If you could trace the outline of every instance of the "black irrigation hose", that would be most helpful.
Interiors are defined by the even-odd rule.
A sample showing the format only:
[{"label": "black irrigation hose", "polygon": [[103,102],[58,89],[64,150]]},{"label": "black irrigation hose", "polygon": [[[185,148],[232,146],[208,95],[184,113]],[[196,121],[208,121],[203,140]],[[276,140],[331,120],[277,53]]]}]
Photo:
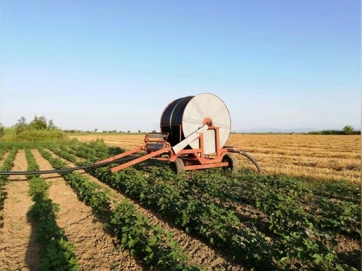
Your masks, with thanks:
[{"label": "black irrigation hose", "polygon": [[76,167],[59,169],[50,170],[32,171],[21,171],[1,172],[0,170],[0,175],[36,175],[43,174],[62,173],[69,172],[82,169],[92,168],[104,166],[114,163],[124,162],[135,158],[137,157],[124,157],[126,158],[117,159],[117,160],[100,163],[96,164],[86,165]]},{"label": "black irrigation hose", "polygon": [[258,171],[258,173],[261,173],[261,169],[259,165],[254,158],[245,152],[243,151],[239,151],[239,155],[240,154],[248,158],[256,167]]},{"label": "black irrigation hose", "polygon": [[[14,175],[38,175],[43,174],[62,173],[69,172],[83,169],[99,167],[108,165],[114,163],[118,163],[123,162],[137,158],[139,156],[130,156],[132,157],[127,157],[111,161],[100,163],[75,167],[70,168],[58,169],[49,170],[33,171],[18,171],[4,172],[0,171],[0,175],[9,175],[7,176]],[[242,151],[239,151],[238,153],[248,158],[256,167],[259,173],[261,172],[261,169],[257,162],[248,154]]]}]

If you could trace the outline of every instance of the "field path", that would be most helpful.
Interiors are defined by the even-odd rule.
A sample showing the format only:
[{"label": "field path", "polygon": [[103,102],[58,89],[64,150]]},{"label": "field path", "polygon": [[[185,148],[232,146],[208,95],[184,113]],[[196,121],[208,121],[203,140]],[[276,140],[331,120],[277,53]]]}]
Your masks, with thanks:
[{"label": "field path", "polygon": [[[9,176],[8,181],[5,186],[7,193],[8,193],[4,203],[3,216],[3,227],[0,231],[0,270],[37,270],[38,264],[38,255],[39,247],[36,242],[35,238],[34,229],[31,223],[27,218],[27,213],[33,202],[28,194],[29,186],[27,179],[24,175],[13,176]],[[24,150],[19,150],[14,162],[13,171],[20,171],[27,170],[27,163]]]},{"label": "field path", "polygon": [[[57,225],[64,229],[65,234],[69,240],[75,245],[75,254],[81,265],[81,270],[143,270],[130,255],[127,251],[121,252],[114,246],[112,238],[104,231],[101,223],[93,216],[91,207],[87,206],[78,200],[76,195],[70,187],[66,183],[64,179],[57,174],[43,175],[51,184],[49,191],[49,197],[54,203],[59,204],[60,210],[58,214]],[[38,150],[32,150],[33,153],[38,163],[41,170],[46,170],[53,169],[49,162],[42,157]]]}]

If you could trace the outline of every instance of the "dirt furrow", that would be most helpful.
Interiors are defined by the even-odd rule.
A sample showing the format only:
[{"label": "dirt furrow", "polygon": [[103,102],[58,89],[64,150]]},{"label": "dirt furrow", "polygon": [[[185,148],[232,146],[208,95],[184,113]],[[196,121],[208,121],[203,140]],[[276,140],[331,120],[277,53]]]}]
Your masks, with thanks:
[{"label": "dirt furrow", "polygon": [[[161,226],[166,231],[170,231],[174,234],[174,238],[181,246],[184,252],[188,253],[190,257],[190,263],[204,267],[208,270],[228,270],[232,271],[241,270],[246,270],[241,266],[230,262],[222,256],[222,252],[218,252],[199,240],[192,237],[183,231],[176,228],[173,224],[169,222],[158,214],[146,209],[142,207],[136,202],[130,199],[135,205],[140,213],[141,214],[149,219],[152,224]],[[92,181],[111,191],[111,193],[115,200],[120,202],[125,196],[121,193],[111,188],[97,179],[81,170],[77,171],[78,172],[84,174]],[[65,162],[72,167],[76,165],[59,157],[52,152],[51,152],[53,156],[58,158]]]},{"label": "dirt furrow", "polygon": [[[35,230],[31,222],[27,218],[27,213],[29,209],[33,204],[30,196],[28,196],[29,185],[25,176],[21,175],[16,175],[14,176],[9,176],[5,188],[7,192],[7,197],[4,203],[3,216],[3,227],[0,232],[0,262],[1,270],[36,270],[38,266],[38,255],[39,247],[36,240]],[[13,170],[20,171],[27,170],[27,163],[24,150],[20,150],[15,158]]]},{"label": "dirt furrow", "polygon": [[[66,237],[75,245],[75,254],[81,265],[81,270],[142,270],[142,268],[127,251],[121,252],[115,247],[113,238],[103,230],[102,223],[96,220],[92,213],[91,207],[87,206],[78,200],[76,195],[70,187],[66,183],[64,179],[57,174],[51,174],[43,176],[52,183],[49,189],[49,197],[54,203],[59,204],[60,210],[58,214],[57,224],[64,229]],[[41,170],[53,169],[49,162],[43,158],[37,150],[32,150],[33,153],[38,163]]]}]

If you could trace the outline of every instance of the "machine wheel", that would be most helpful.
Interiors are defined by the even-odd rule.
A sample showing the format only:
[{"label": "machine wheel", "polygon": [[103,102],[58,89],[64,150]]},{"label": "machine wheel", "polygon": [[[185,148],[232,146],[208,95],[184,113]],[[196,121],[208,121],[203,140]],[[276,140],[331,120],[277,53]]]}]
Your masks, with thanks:
[{"label": "machine wheel", "polygon": [[228,162],[229,165],[225,167],[222,168],[226,169],[229,169],[235,172],[238,171],[239,167],[239,160],[233,155],[228,153],[226,154],[225,154],[222,160],[222,162]]},{"label": "machine wheel", "polygon": [[177,157],[175,161],[171,163],[171,166],[173,170],[176,174],[184,173],[185,171],[184,163],[182,159],[178,158]]}]

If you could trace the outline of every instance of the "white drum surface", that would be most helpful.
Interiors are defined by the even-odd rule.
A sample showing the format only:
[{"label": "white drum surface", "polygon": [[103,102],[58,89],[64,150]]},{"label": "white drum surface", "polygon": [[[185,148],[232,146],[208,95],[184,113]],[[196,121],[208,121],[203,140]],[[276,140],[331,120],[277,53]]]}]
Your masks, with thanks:
[{"label": "white drum surface", "polygon": [[[194,96],[187,104],[183,112],[182,121],[182,128],[184,136],[186,137],[202,126],[205,118],[210,118],[214,126],[219,127],[219,135],[220,147],[223,147],[228,139],[231,129],[231,120],[229,112],[224,102],[216,96],[208,93],[205,93]],[[204,150],[205,154],[211,154],[216,152],[215,132],[213,130],[209,130],[204,133]],[[190,145],[194,150],[200,148],[198,140],[194,140]]]}]

